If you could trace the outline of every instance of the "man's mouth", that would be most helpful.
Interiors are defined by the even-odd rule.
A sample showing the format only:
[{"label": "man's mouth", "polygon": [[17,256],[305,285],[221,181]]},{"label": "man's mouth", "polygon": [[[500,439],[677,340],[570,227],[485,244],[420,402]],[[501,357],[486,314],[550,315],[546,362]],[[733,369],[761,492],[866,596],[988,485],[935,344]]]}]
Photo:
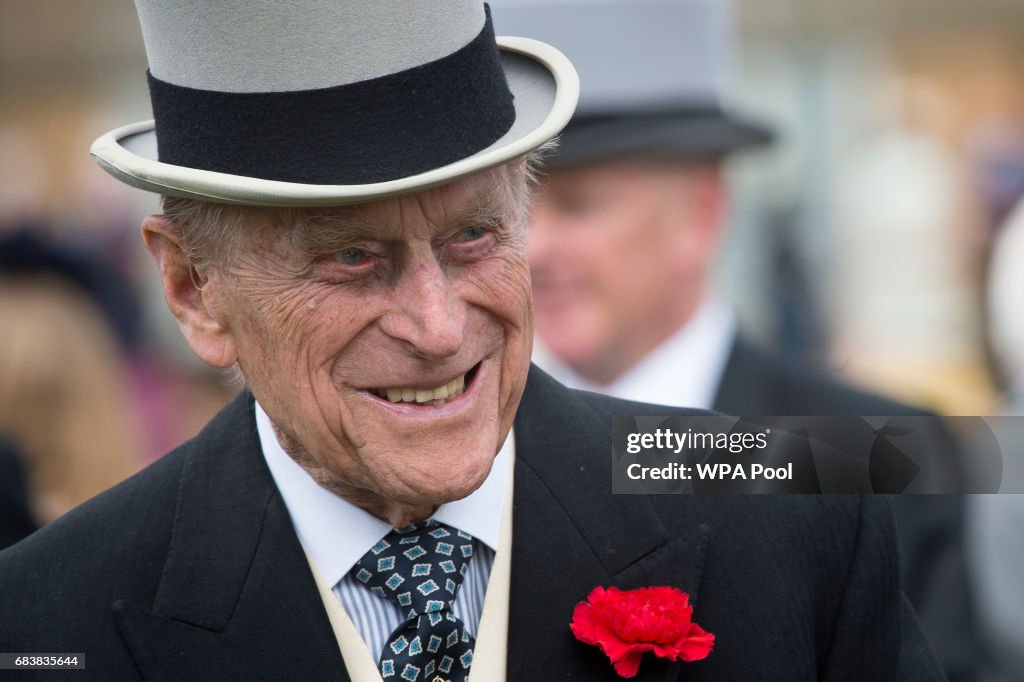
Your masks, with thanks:
[{"label": "man's mouth", "polygon": [[463,394],[467,385],[471,383],[479,367],[478,363],[466,373],[457,377],[442,385],[431,388],[399,387],[377,388],[368,389],[370,393],[394,403],[415,403],[427,405],[440,405],[455,399]]}]

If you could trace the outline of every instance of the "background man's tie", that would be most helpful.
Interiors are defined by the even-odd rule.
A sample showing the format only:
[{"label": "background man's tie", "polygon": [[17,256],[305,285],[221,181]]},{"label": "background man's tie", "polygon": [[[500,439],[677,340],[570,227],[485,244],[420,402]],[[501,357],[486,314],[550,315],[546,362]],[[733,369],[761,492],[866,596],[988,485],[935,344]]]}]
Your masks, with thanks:
[{"label": "background man's tie", "polygon": [[377,594],[396,603],[404,610],[407,620],[396,628],[385,645],[379,663],[382,679],[431,682],[436,679],[454,682],[465,682],[472,662],[474,639],[466,631],[465,624],[452,614],[452,607],[473,551],[473,538],[468,534],[432,520],[428,520],[393,530],[372,548],[352,569],[353,576]]}]

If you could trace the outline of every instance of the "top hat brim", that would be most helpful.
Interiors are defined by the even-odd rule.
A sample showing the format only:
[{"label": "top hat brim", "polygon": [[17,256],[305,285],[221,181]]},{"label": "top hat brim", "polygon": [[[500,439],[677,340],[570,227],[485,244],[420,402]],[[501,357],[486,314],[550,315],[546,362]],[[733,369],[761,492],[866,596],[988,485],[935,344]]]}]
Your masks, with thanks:
[{"label": "top hat brim", "polygon": [[572,117],[579,95],[579,80],[569,60],[558,50],[544,43],[527,38],[500,36],[496,39],[509,89],[514,97],[515,119],[511,127],[496,141],[472,155],[445,165],[404,177],[364,184],[328,185],[278,181],[180,166],[159,161],[154,121],[145,121],[118,128],[102,136],[93,143],[90,153],[105,170],[123,182],[141,189],[171,196],[208,200],[223,203],[272,206],[316,206],[352,204],[413,192],[448,183],[507,162],[538,148],[557,135]]},{"label": "top hat brim", "polygon": [[670,160],[711,159],[724,157],[736,152],[761,147],[772,142],[775,136],[769,129],[757,123],[741,119],[716,107],[697,107],[682,106],[649,112],[610,113],[599,115],[576,115],[563,131],[557,150],[546,159],[548,167],[567,167],[621,158],[644,158]]}]

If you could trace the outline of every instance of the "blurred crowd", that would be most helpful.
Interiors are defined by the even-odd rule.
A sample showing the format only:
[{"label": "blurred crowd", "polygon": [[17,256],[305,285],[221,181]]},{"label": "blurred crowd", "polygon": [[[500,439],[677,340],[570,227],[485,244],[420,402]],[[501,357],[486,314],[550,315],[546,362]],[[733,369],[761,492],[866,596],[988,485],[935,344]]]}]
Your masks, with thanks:
[{"label": "blurred crowd", "polygon": [[[866,17],[852,0],[787,26],[763,1],[747,0],[730,9],[723,0],[595,2],[562,17],[544,2],[493,1],[496,30],[548,39],[577,62],[583,81],[582,107],[540,182],[529,245],[535,288],[538,362],[565,383],[649,402],[707,407],[733,414],[903,414],[1024,415],[1024,56],[1024,6],[943,2],[924,26],[908,21],[899,1]],[[0,0],[0,438],[0,546],[7,545],[126,477],[192,435],[240,389],[231,376],[204,366],[185,348],[162,302],[137,230],[143,216],[157,207],[90,165],[85,151],[120,102],[146,100],[133,92],[145,63],[134,29],[105,41],[111,26],[134,16],[127,2],[96,1],[87,16],[73,0],[56,1],[41,35],[33,35],[38,9],[14,0]],[[895,500],[909,594],[953,680],[1024,680],[1024,542],[1019,534],[1024,504],[1008,496],[941,496],[921,502]],[[1008,11],[1022,30],[1007,29]]]}]

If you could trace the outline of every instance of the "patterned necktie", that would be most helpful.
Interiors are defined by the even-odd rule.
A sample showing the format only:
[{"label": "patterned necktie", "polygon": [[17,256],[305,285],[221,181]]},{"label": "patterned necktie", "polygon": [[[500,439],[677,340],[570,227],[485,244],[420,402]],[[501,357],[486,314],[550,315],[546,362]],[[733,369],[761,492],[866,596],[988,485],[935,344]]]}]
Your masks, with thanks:
[{"label": "patterned necktie", "polygon": [[352,575],[376,594],[394,602],[402,608],[407,620],[396,628],[386,643],[379,662],[382,679],[411,682],[463,682],[467,679],[473,655],[474,639],[466,631],[464,622],[452,615],[452,607],[473,551],[473,537],[431,519],[393,530],[372,548],[352,569]]}]

